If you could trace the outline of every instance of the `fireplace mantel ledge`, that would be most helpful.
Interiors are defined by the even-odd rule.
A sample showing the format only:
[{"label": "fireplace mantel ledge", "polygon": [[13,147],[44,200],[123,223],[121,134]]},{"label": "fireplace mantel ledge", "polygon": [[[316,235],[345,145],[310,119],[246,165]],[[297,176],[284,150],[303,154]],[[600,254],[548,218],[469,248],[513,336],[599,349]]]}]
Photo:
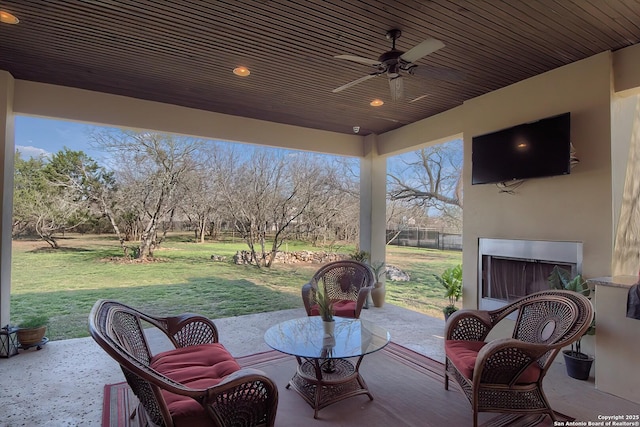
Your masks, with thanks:
[{"label": "fireplace mantel ledge", "polygon": [[596,286],[614,287],[623,288],[628,288],[635,284],[639,282],[639,277],[631,275],[619,275],[621,276],[604,277],[588,279],[587,282]]}]

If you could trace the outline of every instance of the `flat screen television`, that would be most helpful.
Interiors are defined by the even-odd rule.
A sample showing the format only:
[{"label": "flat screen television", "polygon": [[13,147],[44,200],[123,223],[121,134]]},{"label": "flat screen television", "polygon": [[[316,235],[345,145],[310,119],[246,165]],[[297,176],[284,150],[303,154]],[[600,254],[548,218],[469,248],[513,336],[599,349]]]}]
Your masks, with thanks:
[{"label": "flat screen television", "polygon": [[559,115],[520,125],[472,138],[472,184],[500,183],[515,180],[570,174],[570,112]]}]

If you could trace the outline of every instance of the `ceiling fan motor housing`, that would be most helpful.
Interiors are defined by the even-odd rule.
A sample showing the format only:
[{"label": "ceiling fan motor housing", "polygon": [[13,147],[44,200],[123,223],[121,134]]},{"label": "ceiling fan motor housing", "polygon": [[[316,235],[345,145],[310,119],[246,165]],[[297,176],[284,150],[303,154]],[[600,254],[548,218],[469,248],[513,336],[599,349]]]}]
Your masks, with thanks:
[{"label": "ceiling fan motor housing", "polygon": [[392,50],[382,54],[378,59],[380,65],[378,68],[380,72],[387,72],[390,77],[398,77],[400,70],[399,64],[401,60],[399,58],[404,52],[397,50]]},{"label": "ceiling fan motor housing", "polygon": [[403,79],[401,74],[406,74],[413,75],[417,66],[414,62],[433,52],[444,47],[444,43],[436,39],[428,38],[406,52],[396,49],[396,41],[401,35],[400,29],[390,29],[385,36],[392,41],[392,46],[390,50],[381,54],[377,61],[352,55],[339,55],[334,57],[348,60],[375,67],[375,71],[360,78],[334,89],[333,92],[336,93],[377,76],[386,74],[388,78],[391,94],[391,99],[395,101],[403,98]]},{"label": "ceiling fan motor housing", "polygon": [[397,63],[399,58],[404,52],[397,50],[392,50],[386,52],[379,56],[378,61],[380,62],[388,65]]}]

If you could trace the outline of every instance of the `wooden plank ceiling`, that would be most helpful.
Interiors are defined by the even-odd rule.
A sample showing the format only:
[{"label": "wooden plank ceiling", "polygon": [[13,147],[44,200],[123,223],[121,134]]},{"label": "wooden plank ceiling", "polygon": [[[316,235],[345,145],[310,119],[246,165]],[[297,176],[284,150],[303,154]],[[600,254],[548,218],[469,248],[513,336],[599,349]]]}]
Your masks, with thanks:
[{"label": "wooden plank ceiling", "polygon": [[[0,24],[0,67],[19,79],[69,86],[288,124],[346,133],[359,125],[361,134],[382,133],[460,105],[466,100],[603,51],[619,49],[640,42],[640,3],[636,0],[434,0],[430,1],[256,0],[157,0],[12,0],[0,2],[0,8],[20,18],[18,25]],[[394,27],[403,31],[396,48],[406,51],[429,37],[444,41],[445,47],[416,61],[420,75],[404,76],[404,99],[392,102],[386,75],[375,77],[337,93],[331,90],[374,71],[375,67],[333,57],[348,54],[375,60],[392,46],[385,33]],[[240,64],[249,68],[252,74],[244,79],[231,73]],[[385,103],[376,109],[368,104],[376,97]]]}]

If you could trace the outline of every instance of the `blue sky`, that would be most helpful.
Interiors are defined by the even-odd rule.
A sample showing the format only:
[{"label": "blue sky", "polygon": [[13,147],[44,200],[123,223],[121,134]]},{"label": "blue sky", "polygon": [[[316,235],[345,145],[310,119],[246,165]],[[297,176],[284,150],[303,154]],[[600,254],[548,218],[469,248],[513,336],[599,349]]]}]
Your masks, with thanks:
[{"label": "blue sky", "polygon": [[81,150],[96,160],[102,158],[102,153],[91,148],[89,135],[92,129],[96,129],[96,126],[80,123],[73,122],[22,116],[16,116],[15,121],[15,140],[16,150],[20,152],[23,158],[34,157],[44,154],[45,155],[57,152],[65,147],[77,151]]},{"label": "blue sky", "polygon": [[15,139],[16,151],[20,152],[23,158],[35,157],[55,153],[66,147],[75,151],[82,151],[100,163],[107,155],[99,149],[92,148],[90,134],[103,129],[118,129],[90,124],[36,117],[16,116],[15,125]]},{"label": "blue sky", "polygon": [[66,147],[72,150],[83,151],[92,158],[100,163],[106,157],[105,153],[91,147],[90,134],[97,129],[114,129],[88,124],[35,117],[15,116],[15,140],[16,150],[20,152],[23,158],[35,157],[55,153]]},{"label": "blue sky", "polygon": [[[91,131],[102,128],[95,125],[74,122],[23,116],[16,116],[15,123],[15,136],[16,150],[20,151],[23,158],[45,155],[60,151],[65,147],[77,151],[81,150],[95,160],[99,161],[104,159],[104,153],[91,147],[90,140]],[[410,152],[399,156],[391,157],[387,167],[392,168],[396,165],[402,166],[402,159],[413,159],[415,155]]]}]

